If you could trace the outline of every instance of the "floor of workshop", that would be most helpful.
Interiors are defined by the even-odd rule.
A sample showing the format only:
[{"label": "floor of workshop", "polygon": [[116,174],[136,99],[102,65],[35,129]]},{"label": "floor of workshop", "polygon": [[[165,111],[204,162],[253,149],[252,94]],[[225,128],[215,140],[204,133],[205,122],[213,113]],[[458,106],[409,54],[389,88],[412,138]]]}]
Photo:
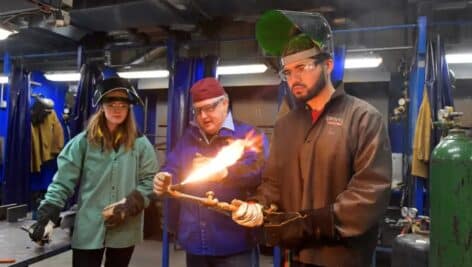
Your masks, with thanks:
[{"label": "floor of workshop", "polygon": [[[146,240],[138,245],[137,245],[130,263],[129,267],[153,267],[161,265],[161,252],[162,242],[153,240]],[[59,267],[72,266],[72,251],[66,252],[29,266],[34,267]],[[180,250],[174,250],[171,246],[170,253],[170,266],[175,267],[185,267],[185,252]],[[269,267],[273,266],[272,256],[260,256],[260,267]]]},{"label": "floor of workshop", "polygon": [[[160,241],[150,240],[146,240],[137,246],[134,253],[129,267],[153,267],[161,265],[161,248],[162,244]],[[69,251],[29,266],[36,267],[60,267],[71,266],[72,252]],[[185,267],[185,253],[180,250],[175,250],[171,248],[170,251],[170,267]],[[390,261],[386,254],[378,253],[376,267],[390,267]],[[260,267],[272,267],[274,263],[271,256],[260,255]]]}]

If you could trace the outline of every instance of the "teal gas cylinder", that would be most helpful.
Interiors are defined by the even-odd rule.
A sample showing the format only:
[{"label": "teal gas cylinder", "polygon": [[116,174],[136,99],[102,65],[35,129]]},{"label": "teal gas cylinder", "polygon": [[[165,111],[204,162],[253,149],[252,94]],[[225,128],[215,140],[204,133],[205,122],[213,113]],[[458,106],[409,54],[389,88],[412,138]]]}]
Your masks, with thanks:
[{"label": "teal gas cylinder", "polygon": [[472,138],[468,137],[464,130],[453,129],[449,131],[449,135],[440,142],[433,151],[431,158],[430,173],[430,214],[431,218],[430,257],[429,255],[430,266],[434,267],[438,266],[445,267],[459,267],[472,266]]}]

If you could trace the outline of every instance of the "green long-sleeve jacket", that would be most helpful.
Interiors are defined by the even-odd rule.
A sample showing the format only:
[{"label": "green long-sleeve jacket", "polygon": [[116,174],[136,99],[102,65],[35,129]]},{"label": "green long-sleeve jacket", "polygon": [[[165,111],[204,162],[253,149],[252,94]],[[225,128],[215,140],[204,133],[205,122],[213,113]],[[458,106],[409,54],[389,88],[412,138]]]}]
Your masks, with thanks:
[{"label": "green long-sleeve jacket", "polygon": [[136,139],[132,150],[128,151],[122,146],[117,152],[113,150],[106,152],[102,151],[101,147],[94,146],[88,143],[85,132],[82,132],[68,142],[57,158],[58,170],[49,186],[42,204],[49,203],[63,208],[67,200],[73,195],[75,188],[79,183],[78,210],[76,217],[71,247],[78,249],[96,249],[104,247],[112,247],[117,248],[131,246],[142,240],[143,224],[143,214],[130,218],[122,225],[110,230],[106,229],[101,214],[104,207],[120,200],[127,196],[130,192],[136,189],[144,196],[147,206],[149,202],[147,195],[152,192],[152,179],[158,168],[156,156],[153,148],[147,138],[143,136]]}]

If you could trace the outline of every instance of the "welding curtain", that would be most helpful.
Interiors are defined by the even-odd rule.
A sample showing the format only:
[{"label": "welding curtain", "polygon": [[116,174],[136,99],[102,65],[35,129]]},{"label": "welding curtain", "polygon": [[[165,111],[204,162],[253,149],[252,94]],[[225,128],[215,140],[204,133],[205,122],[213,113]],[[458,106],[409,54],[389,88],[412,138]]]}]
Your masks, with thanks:
[{"label": "welding curtain", "polygon": [[80,80],[78,84],[77,95],[76,94],[75,105],[73,111],[71,115],[70,125],[71,131],[71,138],[79,133],[86,128],[88,119],[93,113],[95,109],[92,106],[92,98],[94,90],[96,83],[102,79],[102,75],[101,71],[97,65],[93,63],[89,64],[83,64],[80,70]]},{"label": "welding curtain", "polygon": [[[454,107],[454,104],[452,94],[452,88],[453,86],[447,62],[446,63],[444,44],[438,35],[434,41],[430,41],[428,47],[428,65],[427,74],[429,77],[425,85],[427,86],[429,98],[431,104],[432,114],[432,121],[438,121],[438,111],[446,106]],[[432,134],[432,147],[434,147],[440,142],[441,132],[439,129],[435,129]]]},{"label": "welding curtain", "polygon": [[452,95],[452,82],[449,75],[449,69],[445,57],[444,45],[438,35],[434,41],[428,41],[428,45],[426,58],[425,81],[422,101],[420,106],[416,123],[414,137],[412,153],[412,175],[425,178],[429,177],[429,160],[431,151],[439,143],[441,133],[439,129],[432,129],[432,122],[437,121],[437,117],[438,111],[446,106],[454,106]]},{"label": "welding curtain", "polygon": [[31,146],[31,128],[29,103],[30,99],[29,74],[21,68],[14,68],[10,78],[10,107],[8,117],[8,133],[6,145],[5,173],[3,184],[3,195],[2,203],[6,204],[11,203],[27,203],[30,195],[30,168]]},{"label": "welding curtain", "polygon": [[197,81],[204,77],[204,60],[200,58],[193,58],[191,59],[180,59],[176,61],[175,72],[173,77],[173,87],[169,88],[168,97],[168,116],[167,120],[168,124],[167,133],[167,151],[170,152],[174,147],[180,137],[181,137],[191,118],[191,114],[190,109],[191,101],[189,92],[192,85]]}]

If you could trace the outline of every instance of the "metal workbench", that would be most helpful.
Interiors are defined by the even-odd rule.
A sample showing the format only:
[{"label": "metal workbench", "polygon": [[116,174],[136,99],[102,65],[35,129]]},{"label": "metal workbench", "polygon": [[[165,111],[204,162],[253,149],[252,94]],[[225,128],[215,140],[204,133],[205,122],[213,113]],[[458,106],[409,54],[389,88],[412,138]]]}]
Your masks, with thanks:
[{"label": "metal workbench", "polygon": [[8,266],[13,267],[21,267],[26,266],[69,250],[71,248],[70,243],[70,237],[68,229],[55,228],[52,235],[52,242],[42,247],[31,241],[27,233],[19,228],[24,225],[29,225],[33,223],[33,221],[25,220],[14,223],[9,223],[5,221],[0,221],[0,258],[11,258],[15,259],[15,263],[0,264],[0,267]]}]

